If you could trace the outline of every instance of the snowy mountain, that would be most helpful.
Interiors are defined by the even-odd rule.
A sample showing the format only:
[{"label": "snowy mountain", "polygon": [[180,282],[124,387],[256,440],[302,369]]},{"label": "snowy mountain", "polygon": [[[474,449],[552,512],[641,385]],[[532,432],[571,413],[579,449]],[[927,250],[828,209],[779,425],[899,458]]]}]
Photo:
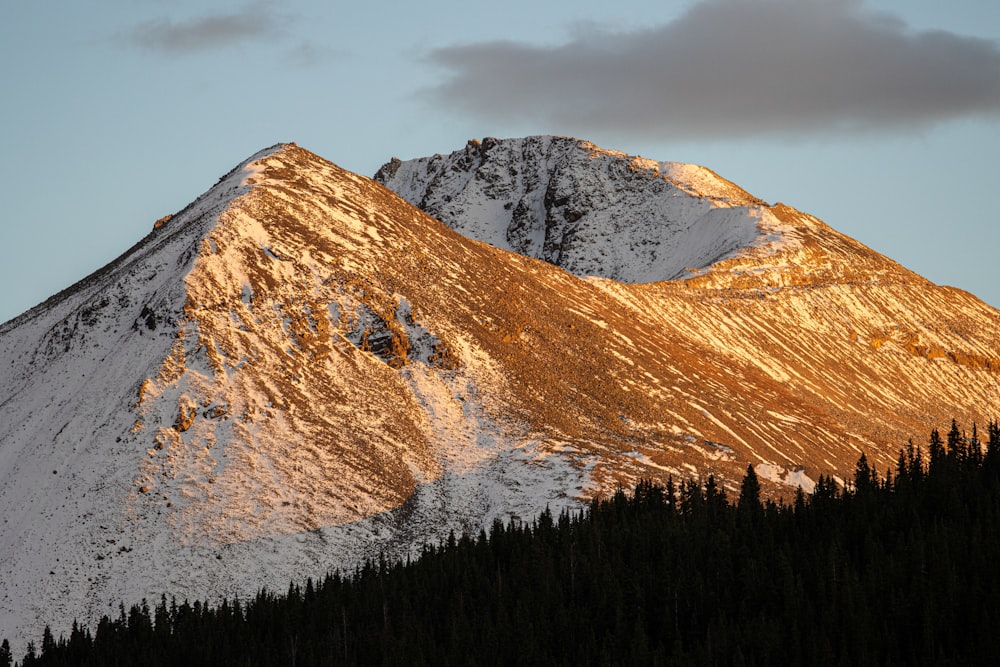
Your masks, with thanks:
[{"label": "snowy mountain", "polygon": [[625,282],[650,282],[685,277],[694,268],[703,268],[731,254],[752,246],[767,245],[774,230],[773,219],[761,219],[762,202],[706,169],[690,165],[633,158],[567,137],[540,136],[502,141],[491,138],[469,142],[463,151],[405,162],[390,160],[374,177],[404,198],[465,235],[501,248],[546,261],[581,276],[595,275]]},{"label": "snowy mountain", "polygon": [[569,138],[475,141],[453,155],[386,164],[376,177],[402,196],[290,144],[271,147],[249,158],[188,207],[157,222],[150,234],[110,265],[0,328],[0,506],[0,632],[18,644],[49,621],[58,635],[76,618],[91,620],[142,598],[247,595],[379,555],[404,555],[455,530],[475,532],[495,519],[526,519],[547,505],[555,511],[639,478],[716,476],[732,491],[750,463],[777,493],[810,486],[820,473],[848,475],[862,450],[883,470],[907,438],[949,421],[993,417],[1000,402],[1000,314],[967,293],[934,285],[801,212],[760,201],[705,169],[626,156]]}]

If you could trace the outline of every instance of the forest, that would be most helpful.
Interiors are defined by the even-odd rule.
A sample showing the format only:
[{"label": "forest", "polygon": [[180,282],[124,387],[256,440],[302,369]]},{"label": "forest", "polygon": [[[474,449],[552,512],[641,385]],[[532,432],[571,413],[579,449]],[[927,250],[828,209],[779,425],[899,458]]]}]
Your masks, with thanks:
[{"label": "forest", "polygon": [[982,438],[976,425],[967,433],[954,422],[944,437],[934,430],[924,445],[906,444],[893,467],[880,473],[862,455],[844,487],[823,475],[809,496],[800,490],[789,503],[763,499],[754,468],[749,466],[736,498],[729,497],[714,478],[659,485],[646,481],[558,517],[546,510],[531,523],[496,523],[477,534],[453,535],[407,562],[371,561],[354,571],[291,584],[286,592],[261,590],[255,597],[213,603],[162,598],[125,609],[90,628],[75,625],[68,636],[55,637],[48,628],[16,663],[6,640],[0,647],[0,667],[50,665],[609,665],[811,665],[996,664],[1000,643],[1000,425],[991,421]]}]

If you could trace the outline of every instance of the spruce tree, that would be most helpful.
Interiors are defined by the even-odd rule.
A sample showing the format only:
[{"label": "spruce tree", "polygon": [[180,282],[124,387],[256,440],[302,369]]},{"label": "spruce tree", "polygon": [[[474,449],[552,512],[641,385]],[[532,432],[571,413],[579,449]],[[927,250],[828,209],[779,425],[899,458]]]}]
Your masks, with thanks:
[{"label": "spruce tree", "polygon": [[737,506],[738,510],[742,513],[759,514],[762,509],[760,494],[761,493],[759,481],[754,468],[752,464],[748,465],[746,473],[742,481]]},{"label": "spruce tree", "polygon": [[929,465],[932,468],[940,465],[944,458],[945,454],[944,444],[937,429],[932,429],[930,436],[928,450],[930,460]]},{"label": "spruce tree", "polygon": [[877,487],[878,477],[876,472],[869,464],[866,456],[863,452],[855,466],[854,487],[855,493],[860,496],[867,496]]},{"label": "spruce tree", "polygon": [[947,437],[948,454],[954,459],[960,461],[964,461],[967,456],[967,443],[964,435],[959,428],[955,419],[953,417]]}]

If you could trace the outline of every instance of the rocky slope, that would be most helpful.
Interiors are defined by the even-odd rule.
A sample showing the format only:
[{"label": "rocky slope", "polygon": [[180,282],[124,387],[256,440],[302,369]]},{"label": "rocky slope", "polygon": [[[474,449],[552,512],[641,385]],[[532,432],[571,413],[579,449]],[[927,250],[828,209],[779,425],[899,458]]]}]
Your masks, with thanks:
[{"label": "rocky slope", "polygon": [[457,233],[374,181],[345,171],[294,145],[277,145],[250,158],[106,268],[0,328],[0,503],[6,508],[0,538],[0,633],[19,640],[46,622],[63,631],[75,617],[89,620],[143,597],[245,595],[382,553],[401,556],[452,531],[475,531],[495,519],[527,518],[546,505],[556,510],[638,478],[717,476],[732,490],[749,463],[772,482],[771,493],[810,485],[820,473],[846,475],[862,450],[884,469],[905,439],[951,420],[992,415],[1000,401],[1000,314],[968,294],[933,285],[794,209],[765,204],[704,169],[632,158],[566,138],[484,141],[449,156],[385,166],[378,177],[449,224],[494,245]]},{"label": "rocky slope", "polygon": [[[708,383],[682,401],[707,410],[700,418],[669,408],[671,423],[699,441],[705,424],[723,431],[719,441],[744,453],[776,482],[811,480],[825,470],[835,474],[864,450],[884,467],[909,435],[923,433],[953,416],[968,420],[994,415],[999,407],[1000,329],[997,311],[961,290],[937,286],[808,215],[782,204],[768,205],[705,168],[633,157],[567,137],[531,137],[523,139],[470,141],[463,151],[402,162],[394,158],[374,178],[459,231],[494,245],[543,259],[573,272],[616,299],[619,312],[656,330],[672,347],[634,345],[628,358],[674,357],[675,370],[708,360]],[[821,433],[803,434],[801,423],[810,422]]]}]

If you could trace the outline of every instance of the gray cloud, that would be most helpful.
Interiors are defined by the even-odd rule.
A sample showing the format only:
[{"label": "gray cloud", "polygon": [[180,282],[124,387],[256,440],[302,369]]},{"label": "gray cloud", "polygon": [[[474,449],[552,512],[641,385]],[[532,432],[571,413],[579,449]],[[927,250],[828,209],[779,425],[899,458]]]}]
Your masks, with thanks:
[{"label": "gray cloud", "polygon": [[663,138],[742,137],[766,134],[776,135],[835,134],[924,127],[955,117],[1000,113],[1000,50],[995,42],[941,31],[915,32],[894,16],[867,11],[856,0],[704,0],[671,24],[628,33],[579,28],[566,43],[551,48],[514,42],[492,42],[440,48],[431,52],[429,60],[451,74],[443,84],[422,91],[428,98],[464,109],[491,120],[540,122],[570,131],[609,130]]},{"label": "gray cloud", "polygon": [[349,57],[346,52],[325,46],[320,46],[308,41],[303,41],[296,46],[287,50],[283,57],[284,62],[290,65],[301,68],[316,68],[332,61]]},{"label": "gray cloud", "polygon": [[283,35],[283,28],[289,19],[273,13],[259,3],[250,5],[238,12],[229,14],[214,14],[178,22],[163,18],[147,21],[133,28],[128,35],[128,41],[144,48],[170,54],[182,54],[203,51],[232,46],[243,42],[279,38]]}]

